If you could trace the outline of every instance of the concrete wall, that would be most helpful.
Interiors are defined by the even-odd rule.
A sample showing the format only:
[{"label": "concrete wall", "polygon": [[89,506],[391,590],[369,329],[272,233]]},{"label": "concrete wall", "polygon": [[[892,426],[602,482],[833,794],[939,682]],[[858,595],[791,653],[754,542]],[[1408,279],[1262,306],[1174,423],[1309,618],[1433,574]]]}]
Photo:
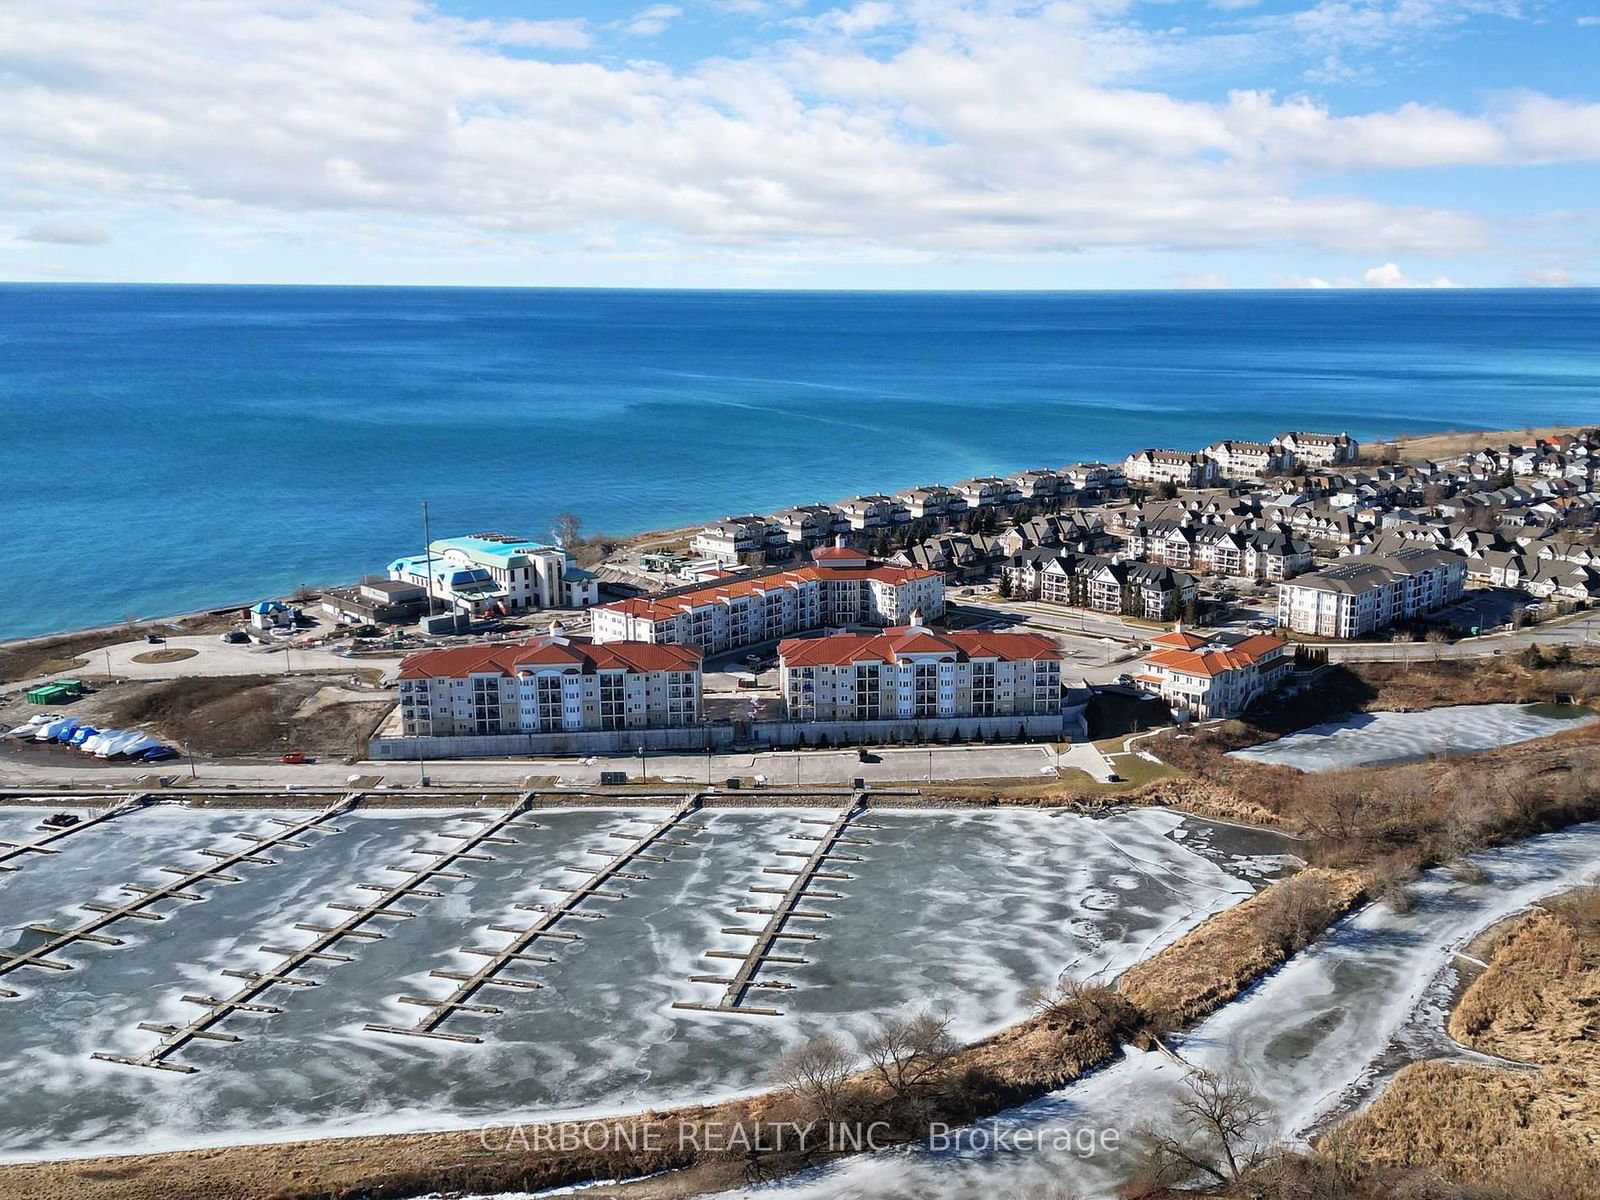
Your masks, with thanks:
[{"label": "concrete wall", "polygon": [[1081,722],[1056,714],[994,718],[960,718],[865,722],[760,722],[737,727],[726,725],[650,730],[436,737],[374,737],[369,743],[369,757],[375,760],[573,756],[634,756],[642,745],[648,752],[695,752],[732,749],[737,745],[759,748],[821,744],[823,737],[833,746],[866,742],[915,744],[932,740],[1018,740],[1021,729],[1026,739],[1062,739],[1066,730],[1080,730]]}]

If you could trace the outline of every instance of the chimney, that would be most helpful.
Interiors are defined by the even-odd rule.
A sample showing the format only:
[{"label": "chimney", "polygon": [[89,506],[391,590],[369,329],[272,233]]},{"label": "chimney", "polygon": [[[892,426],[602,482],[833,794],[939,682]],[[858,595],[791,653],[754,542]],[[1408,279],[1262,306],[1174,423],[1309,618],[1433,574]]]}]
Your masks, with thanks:
[{"label": "chimney", "polygon": [[909,619],[909,627],[914,629],[924,627],[924,616],[920,607],[912,609]]},{"label": "chimney", "polygon": [[566,640],[564,627],[558,618],[552,619],[549,629],[548,637],[550,641],[564,644]]},{"label": "chimney", "polygon": [[837,534],[835,540],[835,547],[841,549],[847,548],[847,537],[843,534]]}]

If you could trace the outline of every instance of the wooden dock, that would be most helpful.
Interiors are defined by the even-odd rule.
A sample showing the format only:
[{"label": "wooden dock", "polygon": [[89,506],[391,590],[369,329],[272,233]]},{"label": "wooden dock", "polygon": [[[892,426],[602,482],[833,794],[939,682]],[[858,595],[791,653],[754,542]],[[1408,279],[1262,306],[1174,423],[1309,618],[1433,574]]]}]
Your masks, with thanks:
[{"label": "wooden dock", "polygon": [[52,855],[60,852],[52,848],[54,843],[145,807],[154,799],[153,793],[145,792],[134,792],[122,800],[87,818],[74,824],[62,827],[42,826],[43,835],[29,842],[23,843],[0,842],[0,872],[11,872],[19,869],[19,865],[12,865],[12,861],[30,854],[41,855]]},{"label": "wooden dock", "polygon": [[386,934],[366,927],[377,919],[407,920],[416,914],[394,906],[406,899],[439,897],[443,893],[424,886],[437,879],[467,879],[466,874],[450,869],[461,862],[488,861],[491,856],[478,852],[483,845],[516,844],[503,830],[527,813],[538,793],[526,792],[511,807],[496,814],[465,814],[455,819],[479,821],[482,828],[470,833],[443,831],[436,836],[456,843],[445,850],[412,850],[433,856],[423,867],[392,866],[385,869],[406,875],[399,883],[357,885],[380,894],[368,904],[329,903],[328,907],[350,914],[332,926],[299,922],[295,928],[318,935],[304,947],[262,946],[261,951],[282,956],[282,960],[267,971],[225,970],[223,974],[244,980],[244,984],[225,997],[184,995],[182,1001],[202,1006],[203,1012],[183,1026],[143,1022],[138,1028],[162,1035],[160,1043],[137,1057],[97,1051],[92,1057],[103,1061],[188,1074],[199,1070],[192,1065],[168,1061],[192,1041],[238,1042],[238,1035],[217,1031],[215,1027],[237,1013],[276,1015],[282,1009],[259,1002],[262,995],[274,987],[315,987],[320,982],[295,973],[318,962],[336,965],[353,960],[351,955],[336,952],[333,948],[347,939],[382,939]]},{"label": "wooden dock", "polygon": [[763,1016],[782,1016],[782,1009],[746,1003],[749,993],[755,989],[787,990],[795,985],[781,980],[756,980],[765,964],[802,965],[808,960],[796,955],[779,953],[780,944],[787,941],[806,943],[820,940],[819,934],[789,929],[791,921],[829,920],[829,913],[799,907],[802,899],[821,900],[838,898],[838,893],[810,890],[817,879],[849,879],[849,874],[828,868],[830,862],[860,862],[860,856],[837,850],[840,844],[868,844],[866,839],[846,837],[847,828],[867,809],[866,793],[857,791],[843,811],[831,821],[806,818],[806,824],[827,824],[827,829],[821,834],[792,833],[794,839],[815,840],[817,844],[810,852],[778,850],[779,857],[805,859],[799,867],[766,867],[764,873],[793,877],[786,887],[754,885],[751,892],[778,897],[774,903],[741,906],[737,912],[768,917],[761,927],[723,927],[722,933],[754,939],[747,953],[716,949],[706,950],[706,958],[740,960],[732,976],[704,975],[691,976],[691,982],[725,984],[724,996],[714,1005],[687,1001],[674,1002],[675,1009]]},{"label": "wooden dock", "polygon": [[650,852],[664,845],[687,845],[667,840],[667,834],[690,827],[685,819],[700,808],[704,797],[693,793],[665,819],[653,825],[640,836],[617,832],[609,836],[630,842],[622,850],[594,849],[587,852],[609,860],[596,870],[572,868],[587,875],[572,888],[547,886],[547,890],[561,892],[561,899],[549,905],[518,904],[517,908],[539,912],[540,916],[527,926],[491,925],[492,931],[511,935],[510,941],[500,948],[467,947],[461,952],[485,958],[483,965],[471,972],[436,969],[430,975],[455,982],[457,986],[445,997],[401,996],[399,1001],[427,1009],[414,1025],[367,1024],[369,1031],[466,1043],[482,1042],[476,1034],[443,1031],[440,1027],[457,1013],[496,1014],[501,1009],[474,1001],[478,993],[488,986],[530,991],[543,986],[534,979],[500,976],[511,964],[550,962],[554,959],[531,949],[542,939],[574,941],[579,935],[554,929],[569,918],[597,919],[604,914],[578,911],[587,901],[623,899],[626,895],[606,888],[614,879],[642,880],[648,877],[626,869],[638,862],[662,863],[667,857]]},{"label": "wooden dock", "polygon": [[[249,845],[239,850],[204,849],[198,852],[213,861],[199,868],[163,867],[162,871],[178,877],[172,882],[155,887],[127,883],[122,889],[136,897],[119,905],[90,901],[79,906],[96,915],[67,930],[35,925],[29,931],[46,935],[47,940],[30,950],[0,956],[0,977],[24,968],[69,971],[74,965],[50,956],[81,942],[116,947],[124,942],[101,931],[125,919],[160,921],[170,914],[150,911],[165,900],[201,901],[205,897],[191,889],[208,882],[238,882],[240,877],[227,872],[240,865],[271,865],[276,861],[263,856],[261,852],[276,847],[301,848],[306,844],[295,839],[314,831],[336,832],[325,823],[358,802],[362,793],[350,793],[311,816],[299,820],[273,819],[282,831],[265,835],[236,833],[231,836],[248,841]],[[0,987],[0,997],[13,998],[20,994]]]}]

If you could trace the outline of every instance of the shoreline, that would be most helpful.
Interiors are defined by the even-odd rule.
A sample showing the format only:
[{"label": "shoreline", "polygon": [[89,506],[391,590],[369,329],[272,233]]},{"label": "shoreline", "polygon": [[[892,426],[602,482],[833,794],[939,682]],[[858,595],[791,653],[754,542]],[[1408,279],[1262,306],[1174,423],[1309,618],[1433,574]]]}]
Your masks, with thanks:
[{"label": "shoreline", "polygon": [[[1496,444],[1529,436],[1549,436],[1577,431],[1578,425],[1560,425],[1491,430],[1456,429],[1420,434],[1396,432],[1363,445],[1363,453],[1375,447],[1394,447],[1402,458],[1420,455],[1443,457],[1464,452],[1456,447],[1460,442]],[[110,621],[103,623],[14,636],[0,636],[0,650],[13,650],[61,638],[111,633],[131,627],[127,621]],[[173,613],[134,617],[130,625],[136,631],[154,626],[219,617],[241,611],[265,596],[235,604],[215,604]],[[720,514],[708,516],[698,523],[637,531],[614,535],[618,547],[634,547],[691,536],[704,525],[719,519]],[[348,582],[313,585],[319,592],[334,587],[351,586]],[[599,539],[607,536],[603,529],[587,536]],[[994,468],[998,471],[1031,469],[1024,467]],[[1360,469],[1363,463],[1349,464],[1350,469]],[[1221,433],[1215,436],[1219,440],[1232,435]],[[1137,446],[1126,452],[1137,452]]]}]

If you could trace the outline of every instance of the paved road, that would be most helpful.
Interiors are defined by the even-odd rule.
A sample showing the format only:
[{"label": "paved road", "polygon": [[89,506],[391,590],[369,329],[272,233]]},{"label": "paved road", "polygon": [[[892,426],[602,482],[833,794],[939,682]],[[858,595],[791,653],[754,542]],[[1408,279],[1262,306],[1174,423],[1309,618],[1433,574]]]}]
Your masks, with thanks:
[{"label": "paved road", "polygon": [[1381,643],[1327,644],[1329,661],[1383,661],[1424,662],[1436,659],[1466,659],[1502,654],[1513,654],[1531,645],[1600,645],[1600,610],[1557,625],[1532,627],[1511,632],[1461,640],[1454,643]]},{"label": "paved road", "polygon": [[[847,786],[857,777],[873,782],[914,784],[920,781],[1054,776],[1055,753],[1051,745],[881,749],[871,752],[872,761],[862,763],[854,750],[716,754],[646,756],[645,771],[649,777],[690,785],[763,775],[772,787],[803,785]],[[353,776],[381,776],[387,785],[414,788],[424,772],[436,787],[519,786],[530,777],[555,777],[561,786],[596,786],[602,771],[626,771],[632,779],[640,773],[637,756],[589,759],[399,762],[347,764],[197,763],[200,785],[279,788],[340,786]],[[124,789],[155,772],[148,766],[95,766],[69,750],[24,746],[0,761],[0,787],[19,788],[34,786]],[[160,774],[189,778],[189,763],[178,759],[161,765]],[[1061,765],[1080,765],[1068,756]]]}]

